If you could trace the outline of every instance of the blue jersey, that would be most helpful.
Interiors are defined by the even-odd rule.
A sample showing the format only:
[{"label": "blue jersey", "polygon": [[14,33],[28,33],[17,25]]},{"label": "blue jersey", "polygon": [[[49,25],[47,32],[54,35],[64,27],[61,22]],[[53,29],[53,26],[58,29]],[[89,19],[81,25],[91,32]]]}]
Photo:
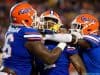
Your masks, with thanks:
[{"label": "blue jersey", "polygon": [[3,61],[4,66],[10,68],[16,72],[17,74],[18,75],[30,75],[32,67],[32,58],[33,56],[25,46],[25,43],[30,40],[30,41],[34,41],[38,40],[37,41],[41,40],[41,36],[36,29],[31,28],[27,28],[23,26],[16,27],[14,26],[10,26],[6,34],[5,38],[6,40],[5,39],[5,44],[3,48],[3,51],[5,55],[4,56],[4,63]]},{"label": "blue jersey", "polygon": [[[90,44],[91,48],[84,50],[80,50],[83,61],[86,67],[86,69],[89,75],[96,75],[100,75],[100,36],[98,35],[85,35],[83,39],[85,40]],[[94,73],[95,73],[96,74],[94,74]]]},{"label": "blue jersey", "polygon": [[[77,52],[75,49],[74,51],[71,47],[68,49],[65,48],[65,49],[61,54],[55,63],[51,65],[47,65],[42,62],[43,61],[37,60],[36,59],[36,64],[39,64],[36,66],[38,66],[40,73],[40,75],[69,75],[69,71],[68,73],[69,69],[69,65],[70,61],[69,56],[73,54],[76,54]],[[58,42],[51,41],[47,40],[49,41],[45,41],[45,45],[48,49],[49,50],[51,51],[53,49],[57,46]]]}]

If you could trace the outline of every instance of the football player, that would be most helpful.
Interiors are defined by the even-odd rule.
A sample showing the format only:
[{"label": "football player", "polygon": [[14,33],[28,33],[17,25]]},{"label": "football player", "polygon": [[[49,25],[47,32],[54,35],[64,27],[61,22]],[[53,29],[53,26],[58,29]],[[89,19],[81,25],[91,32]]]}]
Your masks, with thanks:
[{"label": "football player", "polygon": [[[100,37],[99,30],[100,32],[100,27],[98,19],[94,16],[90,14],[80,14],[79,16],[75,17],[76,18],[72,21],[71,30],[70,28],[71,34],[72,34],[76,35],[78,39],[77,38],[76,42],[72,43],[75,45],[76,43],[76,47],[79,51],[79,53],[83,61],[86,68],[87,72],[88,75],[100,75],[100,58],[99,60],[100,56]],[[60,38],[61,36],[63,40],[64,39],[63,41],[65,42],[70,42],[67,40],[68,38],[68,36],[66,36],[67,34],[63,36],[62,34],[59,34],[59,36],[57,35],[56,39],[58,37]],[[53,37],[51,40],[55,37],[53,36],[48,36],[47,39]],[[66,41],[64,41],[65,40],[66,38]],[[61,41],[60,39],[59,41]]]},{"label": "football player", "polygon": [[44,45],[42,41],[42,37],[41,35],[36,28],[36,21],[37,13],[35,9],[33,9],[31,5],[27,2],[21,2],[13,6],[12,7],[10,11],[11,24],[10,25],[7,32],[6,31],[5,38],[5,43],[2,50],[3,52],[3,56],[4,60],[3,61],[3,65],[0,69],[0,71],[7,73],[10,75],[29,75],[31,74],[32,66],[33,56],[37,56],[39,58],[45,62],[43,63],[49,64],[53,64],[57,59],[59,57],[63,50],[66,45],[65,43],[61,43],[57,44],[56,49],[55,47],[52,51],[48,51],[48,50]]},{"label": "football player", "polygon": [[80,55],[83,61],[86,68],[87,72],[88,75],[100,75],[100,58],[99,60],[100,56],[100,35],[97,33],[100,31],[100,27],[98,19],[93,15],[91,14],[81,14],[75,18],[72,22],[72,26],[74,26],[74,31],[75,29],[81,31],[79,32],[83,35],[83,39],[78,40],[78,44],[77,42],[78,47],[77,47],[79,50]]},{"label": "football player", "polygon": [[[75,47],[71,47],[69,46],[65,48],[63,52],[62,52],[60,56],[54,64],[50,65],[45,64],[44,62],[38,59],[38,61],[36,58],[37,69],[39,70],[40,74],[41,75],[69,75],[69,65],[71,61],[80,75],[85,75],[84,72],[85,74],[85,69],[81,60],[77,53],[77,50],[75,50]],[[43,34],[45,37],[46,33],[48,36],[49,34],[52,35],[57,33],[61,31],[60,28],[61,30],[60,26],[61,28],[62,24],[60,17],[56,12],[52,10],[49,10],[41,14],[40,19],[40,23],[41,23],[39,28],[42,33],[40,34]],[[56,47],[58,43],[59,42],[57,42],[50,40],[45,40],[45,44],[44,42],[45,45],[48,49],[50,51]],[[62,32],[63,33],[66,31]],[[60,39],[62,39],[61,37]]]}]

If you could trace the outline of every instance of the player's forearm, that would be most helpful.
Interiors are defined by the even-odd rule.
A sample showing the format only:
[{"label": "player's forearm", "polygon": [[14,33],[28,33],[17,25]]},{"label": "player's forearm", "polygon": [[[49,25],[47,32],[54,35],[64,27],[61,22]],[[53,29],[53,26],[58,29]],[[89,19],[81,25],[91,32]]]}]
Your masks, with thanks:
[{"label": "player's forearm", "polygon": [[56,60],[57,60],[60,55],[62,51],[61,52],[60,48],[56,48],[52,51],[51,51],[49,55],[45,57],[45,60],[44,60],[46,64],[50,64],[48,65],[54,64]]},{"label": "player's forearm", "polygon": [[64,34],[58,33],[60,34],[47,35],[46,34],[44,40],[50,40],[58,42],[62,42],[71,43],[75,43],[73,44],[77,43],[78,39],[77,36],[76,36],[72,34],[66,34],[68,33]]},{"label": "player's forearm", "polygon": [[84,65],[81,59],[78,54],[73,54],[75,55],[70,56],[70,59],[72,63],[79,75],[86,75],[86,70]]},{"label": "player's forearm", "polygon": [[59,43],[57,46],[57,47],[50,51],[50,52],[45,59],[46,63],[49,64],[54,64],[56,60],[57,60],[64,49],[67,45],[66,43]]},{"label": "player's forearm", "polygon": [[83,66],[82,68],[82,64],[81,66],[76,68],[77,71],[79,75],[87,75],[86,72],[85,68]]},{"label": "player's forearm", "polygon": [[33,54],[37,55],[37,57],[38,57],[42,60],[47,64],[53,64],[59,56],[66,46],[66,43],[59,43],[56,47],[55,49],[51,50],[51,52],[45,47],[43,43],[40,42],[42,41],[36,41],[32,42],[28,41],[28,43],[27,41],[25,45],[29,51]]},{"label": "player's forearm", "polygon": [[72,35],[70,34],[55,34],[51,35],[47,34],[46,36],[45,34],[45,39],[48,40],[50,40],[60,42],[71,42],[72,40]]}]

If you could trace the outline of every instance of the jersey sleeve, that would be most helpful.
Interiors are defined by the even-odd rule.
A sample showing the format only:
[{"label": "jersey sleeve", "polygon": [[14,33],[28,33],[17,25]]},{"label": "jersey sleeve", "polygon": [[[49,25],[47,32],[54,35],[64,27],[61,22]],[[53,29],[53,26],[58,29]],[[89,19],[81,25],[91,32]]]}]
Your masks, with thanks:
[{"label": "jersey sleeve", "polygon": [[77,54],[78,52],[78,50],[74,47],[68,46],[66,50],[69,55]]},{"label": "jersey sleeve", "polygon": [[96,47],[100,46],[100,42],[99,38],[89,35],[84,35],[83,38],[85,40],[90,44],[92,48],[95,47]]},{"label": "jersey sleeve", "polygon": [[28,40],[39,41],[41,41],[42,37],[42,36],[38,31],[38,30],[31,28],[25,28],[24,31],[23,37]]}]

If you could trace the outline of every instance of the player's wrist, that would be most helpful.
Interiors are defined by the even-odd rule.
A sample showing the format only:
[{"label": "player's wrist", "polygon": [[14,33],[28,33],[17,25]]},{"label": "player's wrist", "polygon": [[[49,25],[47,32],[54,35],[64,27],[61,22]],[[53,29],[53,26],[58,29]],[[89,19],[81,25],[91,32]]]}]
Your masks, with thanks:
[{"label": "player's wrist", "polygon": [[68,45],[66,43],[61,42],[56,46],[59,47],[63,52],[64,48]]}]

